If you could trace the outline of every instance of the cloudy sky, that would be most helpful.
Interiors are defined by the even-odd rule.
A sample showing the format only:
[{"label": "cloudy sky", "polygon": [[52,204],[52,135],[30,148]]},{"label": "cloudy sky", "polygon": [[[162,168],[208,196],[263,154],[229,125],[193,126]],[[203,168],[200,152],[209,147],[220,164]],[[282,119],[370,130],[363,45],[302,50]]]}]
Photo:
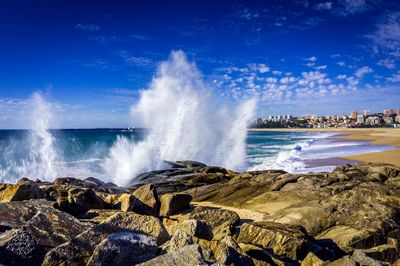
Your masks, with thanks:
[{"label": "cloudy sky", "polygon": [[30,107],[28,99],[34,91],[42,91],[47,100],[53,103],[55,113],[60,127],[117,127],[130,125],[129,108],[139,96],[139,92],[148,86],[160,61],[166,60],[172,50],[183,50],[191,61],[195,61],[218,100],[226,104],[235,105],[242,100],[254,97],[258,99],[258,116],[281,114],[317,114],[348,113],[353,110],[365,110],[378,111],[389,108],[400,109],[400,5],[394,1],[372,0],[304,1],[69,1],[44,1],[2,0],[0,7],[0,128],[17,128],[24,127]]}]

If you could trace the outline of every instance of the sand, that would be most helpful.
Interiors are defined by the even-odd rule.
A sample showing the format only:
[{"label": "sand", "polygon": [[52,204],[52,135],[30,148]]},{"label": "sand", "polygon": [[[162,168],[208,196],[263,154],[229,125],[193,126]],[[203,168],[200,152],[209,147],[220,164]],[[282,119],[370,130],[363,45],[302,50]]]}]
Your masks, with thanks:
[{"label": "sand", "polygon": [[385,145],[394,146],[396,149],[380,152],[376,152],[363,154],[344,157],[342,158],[354,161],[365,162],[370,162],[389,163],[400,167],[400,128],[355,128],[309,129],[290,129],[284,128],[282,129],[250,129],[250,131],[292,131],[307,132],[331,132],[340,133],[339,137],[350,140],[364,140],[369,141],[373,144],[380,145]]}]

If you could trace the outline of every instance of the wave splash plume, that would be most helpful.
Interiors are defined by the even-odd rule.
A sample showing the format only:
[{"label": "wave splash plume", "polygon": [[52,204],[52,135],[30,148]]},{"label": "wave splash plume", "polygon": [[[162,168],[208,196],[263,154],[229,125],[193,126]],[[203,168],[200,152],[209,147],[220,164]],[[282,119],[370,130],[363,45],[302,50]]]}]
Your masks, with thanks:
[{"label": "wave splash plume", "polygon": [[25,133],[21,133],[20,137],[15,136],[7,142],[2,142],[0,146],[0,151],[2,155],[0,159],[0,163],[1,167],[0,176],[2,182],[6,182],[15,183],[19,177],[24,177],[35,178],[47,181],[52,181],[56,176],[56,168],[57,154],[55,150],[54,138],[49,131],[50,124],[52,120],[52,105],[44,99],[40,93],[36,91],[29,100],[30,113],[28,125],[31,129]]},{"label": "wave splash plume", "polygon": [[211,91],[202,80],[201,74],[194,63],[188,61],[185,55],[182,51],[171,52],[170,59],[160,64],[158,71],[149,88],[141,92],[141,96],[137,104],[132,107],[132,114],[135,122],[150,130],[143,141],[134,142],[125,137],[119,137],[110,150],[109,155],[105,160],[104,167],[109,176],[113,176],[113,181],[120,185],[130,182],[140,173],[165,167],[163,160],[197,160],[210,164],[219,165],[238,170],[244,170],[246,166],[246,154],[245,149],[246,143],[247,127],[254,114],[256,104],[255,100],[248,100],[239,105],[235,110],[224,107],[212,97]]}]

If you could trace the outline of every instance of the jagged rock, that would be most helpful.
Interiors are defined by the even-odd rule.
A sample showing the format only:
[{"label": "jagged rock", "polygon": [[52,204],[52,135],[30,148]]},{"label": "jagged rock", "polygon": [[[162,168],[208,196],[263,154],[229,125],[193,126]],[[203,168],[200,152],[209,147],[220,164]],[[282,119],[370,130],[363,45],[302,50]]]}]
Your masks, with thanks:
[{"label": "jagged rock", "polygon": [[10,184],[0,184],[0,203],[3,202],[20,201],[24,200],[37,199],[45,198],[46,195],[44,191],[41,189],[35,184],[34,184],[22,182],[14,185]]},{"label": "jagged rock", "polygon": [[120,205],[121,211],[127,212],[131,211],[135,212],[139,214],[151,215],[155,216],[156,214],[156,210],[150,208],[134,196],[131,194],[127,193],[123,193],[119,198]]},{"label": "jagged rock", "polygon": [[326,265],[329,266],[360,266],[354,262],[354,261],[350,259],[350,256],[345,256],[341,258],[332,262],[327,262]]},{"label": "jagged rock", "polygon": [[33,237],[28,231],[21,229],[13,229],[6,232],[0,235],[0,264],[9,265],[33,265],[31,266],[41,265],[46,252],[44,248],[38,245],[38,244]]},{"label": "jagged rock", "polygon": [[221,239],[227,235],[231,235],[231,231],[234,225],[240,221],[240,218],[237,213],[229,210],[223,210],[218,208],[198,206],[193,211],[190,215],[190,218],[203,221],[209,225],[210,225],[212,229],[213,239],[217,240]]},{"label": "jagged rock", "polygon": [[246,243],[260,246],[266,249],[272,249],[275,255],[287,257],[294,260],[301,260],[306,256],[308,249],[306,239],[307,241],[307,234],[304,228],[297,226],[282,224],[271,222],[254,222],[250,223],[242,224],[237,241],[242,243]]},{"label": "jagged rock", "polygon": [[74,265],[82,265],[88,263],[96,247],[111,234],[123,231],[132,231],[154,237],[158,245],[163,244],[168,239],[168,235],[160,220],[152,216],[140,215],[132,212],[126,213],[122,212],[112,216],[103,222],[82,233],[68,242],[53,249],[46,254],[44,261],[44,265],[58,265],[64,262]]},{"label": "jagged rock", "polygon": [[314,253],[310,252],[309,252],[305,258],[303,260],[301,264],[301,266],[323,266],[327,264],[327,262],[325,262],[322,260],[317,256]]},{"label": "jagged rock", "polygon": [[133,265],[150,260],[156,256],[157,250],[158,248],[154,239],[146,235],[128,231],[121,231],[110,235],[106,238],[97,246],[87,264],[88,265],[96,265],[100,266],[113,265]]},{"label": "jagged rock", "polygon": [[211,257],[211,255],[207,250],[202,249],[199,245],[195,244],[193,245],[189,245],[182,248],[178,250],[164,254],[146,262],[140,264],[138,265],[145,266],[155,265],[159,266],[182,265],[210,265],[215,264]]},{"label": "jagged rock", "polygon": [[254,264],[251,258],[244,253],[239,246],[231,237],[227,236],[222,239],[218,241],[216,247],[212,249],[214,256],[219,264],[224,265],[252,265]]},{"label": "jagged rock", "polygon": [[93,209],[91,210],[90,210],[84,214],[80,215],[75,218],[77,218],[81,221],[86,222],[96,223],[96,224],[100,223],[104,221],[113,215],[122,211],[118,210],[110,209]]},{"label": "jagged rock", "polygon": [[68,190],[68,197],[61,197],[57,198],[57,204],[58,208],[64,211],[74,215],[78,215],[86,213],[89,209],[103,209],[106,205],[104,201],[98,196],[96,194],[92,189],[88,188],[72,188]]},{"label": "jagged rock", "polygon": [[32,200],[28,201],[23,201],[4,203],[0,203],[0,225],[12,228],[19,228],[24,227],[40,245],[50,247],[61,245],[87,229],[91,228],[90,224],[83,223],[69,214],[61,211],[53,207],[54,203],[44,200]]},{"label": "jagged rock", "polygon": [[141,186],[135,190],[132,194],[135,198],[136,198],[142,203],[143,203],[141,207],[143,210],[139,212],[145,214],[147,214],[145,213],[157,215],[159,211],[160,205],[160,204],[157,193],[155,187],[151,184],[147,184],[142,186]]},{"label": "jagged rock", "polygon": [[198,220],[190,219],[189,220],[185,220],[180,223],[175,224],[170,226],[166,226],[166,228],[168,232],[172,237],[177,230],[184,232],[190,236],[198,237],[199,238],[206,239],[210,240],[212,238],[212,234],[211,227],[207,224],[204,222]]},{"label": "jagged rock", "polygon": [[121,209],[120,195],[116,194],[100,194],[103,200],[109,208],[116,209]]},{"label": "jagged rock", "polygon": [[161,206],[160,209],[160,216],[170,216],[182,210],[186,209],[190,207],[190,203],[192,199],[192,196],[182,193],[175,193],[171,194],[165,194],[160,197]]},{"label": "jagged rock", "polygon": [[194,244],[193,236],[184,231],[180,230],[176,230],[169,241],[163,244],[161,247],[164,251],[169,252],[175,251],[188,245]]},{"label": "jagged rock", "polygon": [[189,168],[202,167],[206,167],[207,165],[200,162],[194,161],[187,160],[183,161],[178,161],[174,162],[170,161],[163,161],[172,167],[173,168]]},{"label": "jagged rock", "polygon": [[356,262],[356,265],[375,266],[380,266],[385,265],[384,263],[380,262],[369,257],[363,252],[360,250],[355,250],[350,258],[352,261]]},{"label": "jagged rock", "polygon": [[106,183],[100,180],[93,177],[90,177],[83,180],[70,177],[65,177],[61,178],[57,178],[54,182],[55,187],[70,187],[89,188],[93,189],[98,192],[117,193],[121,193],[125,191],[125,190],[110,182]]}]

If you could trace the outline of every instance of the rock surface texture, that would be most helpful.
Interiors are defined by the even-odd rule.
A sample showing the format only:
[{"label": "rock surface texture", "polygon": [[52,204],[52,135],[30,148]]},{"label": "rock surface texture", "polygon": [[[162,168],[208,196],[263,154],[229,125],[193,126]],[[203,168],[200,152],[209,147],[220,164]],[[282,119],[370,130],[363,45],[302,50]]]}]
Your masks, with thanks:
[{"label": "rock surface texture", "polygon": [[140,174],[130,185],[124,188],[92,178],[83,180],[72,178],[58,178],[53,182],[32,181],[24,177],[16,184],[0,184],[0,265],[248,265],[400,265],[400,168],[384,164],[368,164],[340,167],[329,173],[290,174],[280,170],[257,171],[238,173],[219,167],[206,165],[193,161],[166,162],[172,168]]}]

